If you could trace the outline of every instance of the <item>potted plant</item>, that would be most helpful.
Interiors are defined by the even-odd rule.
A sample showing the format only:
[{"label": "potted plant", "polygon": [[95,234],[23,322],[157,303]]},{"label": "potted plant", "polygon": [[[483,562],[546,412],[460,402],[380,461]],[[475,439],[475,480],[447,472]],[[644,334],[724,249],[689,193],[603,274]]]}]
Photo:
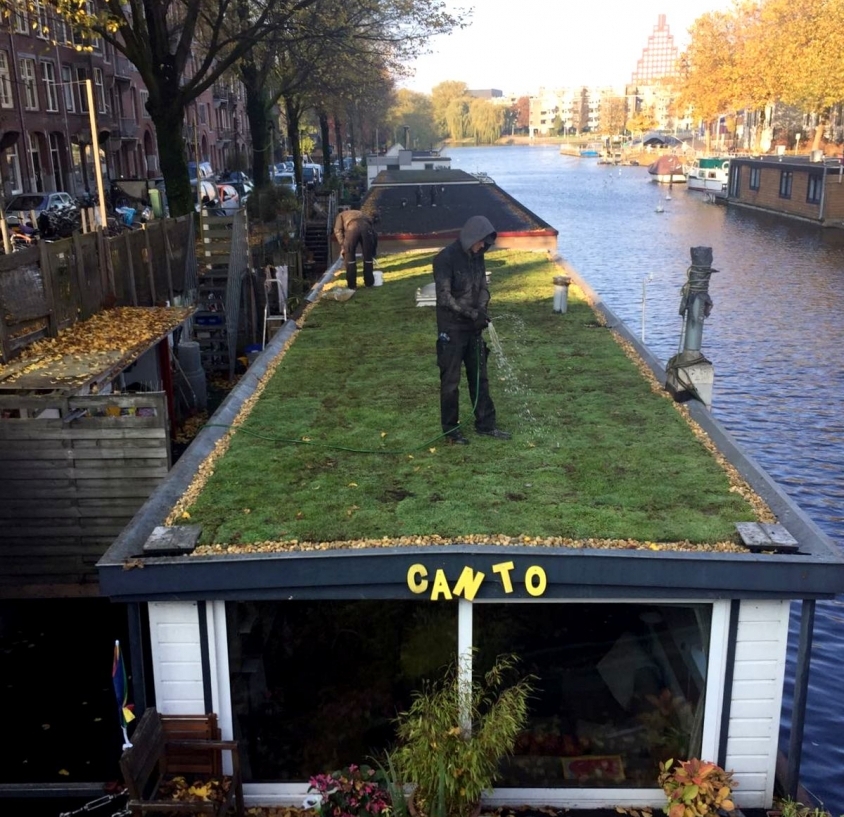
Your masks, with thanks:
[{"label": "potted plant", "polygon": [[374,817],[389,809],[390,803],[389,794],[385,785],[382,773],[366,765],[359,766],[351,764],[343,769],[311,777],[308,791],[316,794],[306,800],[305,806],[316,808],[322,817]]},{"label": "potted plant", "polygon": [[500,761],[513,752],[517,736],[525,728],[533,679],[529,675],[508,683],[516,669],[517,661],[514,656],[500,656],[482,679],[472,679],[465,663],[458,661],[449,666],[440,680],[415,693],[409,708],[397,716],[397,744],[386,758],[390,774],[412,791],[407,801],[410,810],[426,817],[469,817],[479,812],[482,793],[491,787],[496,778]]},{"label": "potted plant", "polygon": [[693,758],[685,761],[675,761],[670,759],[660,764],[659,784],[668,798],[668,802],[664,810],[668,817],[712,817],[720,811],[733,811],[735,807],[731,799],[732,790],[736,784],[731,773],[724,770],[716,764]]}]

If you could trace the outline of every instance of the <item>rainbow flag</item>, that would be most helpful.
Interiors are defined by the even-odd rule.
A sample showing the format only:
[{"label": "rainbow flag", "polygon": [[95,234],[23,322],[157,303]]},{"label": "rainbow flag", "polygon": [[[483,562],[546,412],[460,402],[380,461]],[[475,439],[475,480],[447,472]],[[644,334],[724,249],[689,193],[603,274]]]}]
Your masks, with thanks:
[{"label": "rainbow flag", "polygon": [[128,684],[125,666],[119,641],[115,641],[112,671],[112,680],[118,707],[119,718],[124,740],[124,749],[132,747],[128,739],[127,726],[135,717],[132,707],[128,702]]}]

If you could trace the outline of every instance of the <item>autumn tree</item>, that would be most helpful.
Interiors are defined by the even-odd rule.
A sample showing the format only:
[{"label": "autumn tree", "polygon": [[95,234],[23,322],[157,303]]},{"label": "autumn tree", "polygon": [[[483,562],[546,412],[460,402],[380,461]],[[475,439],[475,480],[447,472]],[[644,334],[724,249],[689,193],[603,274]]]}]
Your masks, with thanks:
[{"label": "autumn tree", "polygon": [[282,28],[300,12],[320,0],[264,0],[260,5],[243,0],[95,0],[98,9],[106,13],[111,21],[111,25],[95,24],[93,30],[134,64],[148,92],[147,110],[155,126],[161,169],[166,183],[170,211],[174,216],[192,211],[194,202],[190,189],[183,131],[186,107],[231,68],[253,45],[278,28]]},{"label": "autumn tree", "polygon": [[764,0],[759,11],[759,29],[764,33],[768,73],[778,79],[777,96],[780,101],[800,107],[816,121],[812,143],[812,149],[819,149],[833,107],[844,98],[844,61],[841,57],[844,52],[844,3],[840,0],[806,0],[801,3],[793,3],[782,0]]},{"label": "autumn tree", "polygon": [[395,96],[395,103],[390,112],[390,121],[394,130],[406,126],[409,130],[411,144],[404,146],[409,148],[413,146],[422,149],[432,149],[440,142],[439,132],[434,120],[433,105],[429,95],[404,89],[399,89]]},{"label": "autumn tree", "polygon": [[600,125],[602,133],[613,135],[620,134],[624,129],[627,118],[627,102],[626,97],[606,95],[601,98],[600,115]]},{"label": "autumn tree", "polygon": [[518,98],[514,104],[516,118],[515,123],[516,128],[523,132],[528,132],[530,125],[530,101],[528,96],[523,96]]},{"label": "autumn tree", "polygon": [[627,119],[626,125],[626,129],[633,133],[638,133],[643,134],[656,128],[658,123],[655,113],[654,106],[650,105],[637,112]]},{"label": "autumn tree", "polygon": [[486,99],[474,98],[469,105],[468,118],[469,131],[475,140],[476,144],[492,144],[497,141],[500,136],[504,120],[504,108]]},{"label": "autumn tree", "polygon": [[450,80],[437,84],[432,90],[431,97],[435,121],[443,137],[449,136],[453,139],[463,139],[466,135],[466,129],[468,122],[468,110],[471,99],[465,82]]}]

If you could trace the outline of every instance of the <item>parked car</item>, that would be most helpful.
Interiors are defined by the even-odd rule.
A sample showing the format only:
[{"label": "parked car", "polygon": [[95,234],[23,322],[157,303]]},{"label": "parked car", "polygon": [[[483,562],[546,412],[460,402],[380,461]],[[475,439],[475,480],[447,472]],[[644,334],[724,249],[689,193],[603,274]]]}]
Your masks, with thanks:
[{"label": "parked car", "polygon": [[[207,180],[201,181],[200,194],[202,205],[209,209],[219,208],[220,204],[220,196],[218,188],[214,182]],[[191,183],[191,187],[194,198],[197,196],[197,184],[194,179]],[[194,209],[199,210],[200,205],[197,203]]]},{"label": "parked car", "polygon": [[16,220],[22,224],[29,224],[32,220],[31,214],[34,210],[36,222],[39,215],[44,211],[58,212],[64,210],[76,211],[75,199],[66,192],[50,192],[48,193],[26,193],[13,196],[6,205],[5,211],[7,219]]},{"label": "parked car", "polygon": [[195,183],[197,179],[197,170],[199,175],[198,178],[202,180],[208,179],[213,180],[215,174],[211,165],[209,162],[201,162],[197,165],[195,161],[189,161],[188,166],[189,176],[192,183]]},{"label": "parked car", "polygon": [[239,195],[241,205],[245,205],[248,198],[254,188],[251,178],[244,171],[225,171],[217,176],[218,183],[225,183],[230,185],[235,188]]},{"label": "parked car", "polygon": [[294,196],[297,192],[297,187],[295,179],[295,175],[291,172],[283,172],[275,175],[275,184],[289,190]]},{"label": "parked car", "polygon": [[302,177],[303,185],[309,188],[312,188],[322,183],[322,170],[321,166],[314,164],[303,164],[302,171]]},{"label": "parked car", "polygon": [[217,189],[219,192],[221,210],[232,211],[239,209],[242,205],[241,198],[239,193],[233,184],[225,183],[217,183]]}]

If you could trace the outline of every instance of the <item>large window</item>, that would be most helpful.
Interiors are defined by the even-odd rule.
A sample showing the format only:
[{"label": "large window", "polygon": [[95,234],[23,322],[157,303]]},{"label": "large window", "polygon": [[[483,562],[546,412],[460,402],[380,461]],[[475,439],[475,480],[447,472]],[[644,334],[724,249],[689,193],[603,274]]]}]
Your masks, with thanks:
[{"label": "large window", "polygon": [[67,65],[63,65],[61,69],[62,83],[62,88],[66,111],[71,112],[75,112],[74,88],[72,71],[71,67]]},{"label": "large window", "polygon": [[229,663],[235,736],[241,743],[246,781],[306,781],[312,774],[335,769],[350,763],[364,763],[387,748],[394,737],[393,720],[398,710],[410,704],[410,694],[457,654],[457,605],[414,601],[306,602],[227,603],[227,628],[229,635]]},{"label": "large window", "polygon": [[515,653],[522,660],[524,670],[537,678],[529,726],[503,771],[499,787],[653,787],[658,771],[657,763],[672,758],[696,757],[700,755],[711,614],[710,605],[569,604],[535,603],[510,605],[476,604],[473,625],[477,650],[477,671],[485,671],[499,653]]},{"label": "large window", "polygon": [[5,108],[13,108],[14,106],[12,93],[11,78],[8,55],[6,51],[0,51],[0,107]]},{"label": "large window", "polygon": [[760,190],[761,178],[761,168],[757,167],[750,167],[749,186],[750,189],[756,191]]},{"label": "large window", "polygon": [[781,171],[779,191],[779,197],[789,199],[791,198],[793,182],[793,172],[789,171]]},{"label": "large window", "polygon": [[55,71],[53,63],[46,61],[41,63],[42,72],[42,76],[45,92],[45,102],[46,110],[53,112],[59,110]]},{"label": "large window", "polygon": [[741,190],[741,165],[735,165],[730,169],[729,195],[733,197],[739,197]]},{"label": "large window", "polygon": [[[654,788],[660,760],[701,756],[712,604],[595,603],[534,602],[506,604],[479,601],[470,607],[474,673],[483,673],[501,653],[514,653],[535,680],[528,727],[518,740],[515,755],[503,764],[498,788]],[[426,679],[434,678],[457,655],[457,604],[412,601],[227,603],[227,622],[234,731],[241,744],[249,782],[296,782],[350,763],[365,762],[392,744],[395,716]]]},{"label": "large window", "polygon": [[37,90],[35,60],[31,58],[20,58],[21,81],[23,86],[24,102],[24,106],[26,110],[39,110]]},{"label": "large window", "polygon": [[820,204],[822,196],[823,184],[823,177],[819,174],[809,174],[808,178],[807,195],[807,203],[814,204]]}]

